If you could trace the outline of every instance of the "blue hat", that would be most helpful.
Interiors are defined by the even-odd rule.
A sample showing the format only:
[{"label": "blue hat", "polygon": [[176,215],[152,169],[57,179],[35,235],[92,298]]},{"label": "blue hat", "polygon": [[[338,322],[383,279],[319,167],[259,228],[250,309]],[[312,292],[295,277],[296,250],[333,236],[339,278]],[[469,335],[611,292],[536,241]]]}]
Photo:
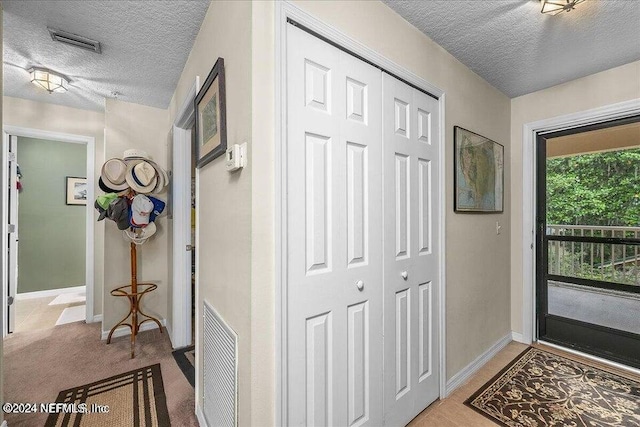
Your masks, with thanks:
[{"label": "blue hat", "polygon": [[165,207],[165,202],[159,199],[154,197],[148,196],[149,200],[153,203],[153,209],[150,214],[149,221],[152,222],[154,221],[156,217],[160,215],[163,211]]}]

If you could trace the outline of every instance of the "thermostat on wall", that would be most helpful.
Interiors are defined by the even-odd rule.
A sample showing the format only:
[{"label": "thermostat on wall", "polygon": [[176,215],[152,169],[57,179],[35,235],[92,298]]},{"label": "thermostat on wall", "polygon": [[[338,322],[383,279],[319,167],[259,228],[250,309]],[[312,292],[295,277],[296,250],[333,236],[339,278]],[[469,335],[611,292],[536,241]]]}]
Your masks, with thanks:
[{"label": "thermostat on wall", "polygon": [[226,169],[230,172],[235,171],[245,166],[247,142],[240,144],[234,144],[227,148],[226,153]]}]

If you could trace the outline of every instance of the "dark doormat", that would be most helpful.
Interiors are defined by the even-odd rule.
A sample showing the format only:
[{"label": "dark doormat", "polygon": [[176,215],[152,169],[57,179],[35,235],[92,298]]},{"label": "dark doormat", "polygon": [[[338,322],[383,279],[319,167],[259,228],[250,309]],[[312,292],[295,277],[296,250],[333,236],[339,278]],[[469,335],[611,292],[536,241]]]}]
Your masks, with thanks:
[{"label": "dark doormat", "polygon": [[175,360],[189,382],[195,388],[195,346],[190,346],[184,348],[173,351],[172,353]]},{"label": "dark doormat", "polygon": [[640,384],[637,380],[616,374],[533,347],[529,347],[496,376],[482,387],[464,403],[493,421],[505,426],[515,427],[526,426],[590,426],[640,426]]},{"label": "dark doormat", "polygon": [[58,395],[56,402],[66,404],[61,412],[49,415],[46,422],[45,427],[81,426],[102,427],[170,427],[170,423],[163,384],[160,364],[156,364],[111,377],[89,384],[62,391]]}]

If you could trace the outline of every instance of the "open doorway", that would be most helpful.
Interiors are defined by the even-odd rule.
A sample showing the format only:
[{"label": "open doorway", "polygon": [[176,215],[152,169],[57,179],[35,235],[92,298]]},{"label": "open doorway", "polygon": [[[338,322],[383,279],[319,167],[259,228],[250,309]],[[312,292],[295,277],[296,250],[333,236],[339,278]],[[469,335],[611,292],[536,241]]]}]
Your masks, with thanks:
[{"label": "open doorway", "polygon": [[51,328],[57,325],[79,321],[93,321],[93,242],[94,234],[92,205],[86,201],[93,199],[94,138],[5,126],[3,144],[6,173],[2,177],[4,190],[3,231],[3,265],[7,266],[7,279],[3,291],[8,298],[2,312],[5,320],[4,337],[9,333]]},{"label": "open doorway", "polygon": [[537,295],[536,308],[538,335],[539,339],[635,367],[640,367],[640,326],[637,315],[640,305],[640,185],[640,116],[539,135],[537,142]]},{"label": "open doorway", "polygon": [[[17,264],[10,263],[16,270],[11,276],[16,282],[16,311],[14,332],[47,329],[57,325],[86,320],[85,258],[86,246],[86,228],[83,224],[87,202],[86,161],[86,145],[25,137],[11,137],[10,148],[16,168],[11,167],[10,183],[11,193],[10,200],[11,216],[16,229],[14,235],[17,248]],[[10,259],[15,258],[15,250],[9,253]]]},{"label": "open doorway", "polygon": [[196,232],[195,227],[196,181],[196,174],[194,154],[194,134],[195,118],[193,104],[199,88],[199,77],[196,77],[194,84],[185,99],[174,123],[171,147],[172,180],[171,187],[172,191],[171,202],[173,219],[172,224],[172,286],[170,334],[173,347],[177,349],[194,346],[194,336],[196,289],[195,240]]}]

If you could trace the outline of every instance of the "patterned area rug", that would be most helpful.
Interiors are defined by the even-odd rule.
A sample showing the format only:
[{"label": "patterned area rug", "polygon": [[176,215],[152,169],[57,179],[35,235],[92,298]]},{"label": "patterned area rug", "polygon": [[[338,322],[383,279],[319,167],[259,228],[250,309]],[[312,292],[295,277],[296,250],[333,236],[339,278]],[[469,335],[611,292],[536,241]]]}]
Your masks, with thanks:
[{"label": "patterned area rug", "polygon": [[68,404],[60,407],[62,412],[48,416],[45,427],[87,426],[96,427],[169,427],[170,423],[161,373],[160,364],[156,364],[118,375],[96,382],[60,392],[55,402]]},{"label": "patterned area rug", "polygon": [[547,352],[530,346],[499,374],[482,387],[464,403],[500,425],[513,427],[552,426],[594,427],[599,426],[640,426],[640,382]]},{"label": "patterned area rug", "polygon": [[184,348],[173,351],[172,353],[176,362],[193,388],[195,385],[195,346],[190,346],[185,348]]}]

